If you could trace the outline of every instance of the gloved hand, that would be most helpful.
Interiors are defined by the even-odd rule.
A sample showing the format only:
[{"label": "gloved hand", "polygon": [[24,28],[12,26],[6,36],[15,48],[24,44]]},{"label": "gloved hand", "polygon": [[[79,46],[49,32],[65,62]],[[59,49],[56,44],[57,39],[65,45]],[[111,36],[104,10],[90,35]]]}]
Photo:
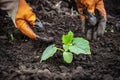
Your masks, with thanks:
[{"label": "gloved hand", "polygon": [[97,22],[97,20],[96,16],[95,16],[90,12],[86,9],[84,10],[83,11],[83,15],[84,13],[87,17],[86,22],[88,26],[95,26]]},{"label": "gloved hand", "polygon": [[[101,36],[103,36],[105,28],[106,28],[106,20],[107,22],[106,16],[106,12],[104,7],[104,3],[103,0],[75,0],[78,10],[78,11],[80,14],[81,22],[82,32],[86,33],[86,35],[87,39],[91,40],[92,39],[96,39]],[[98,13],[95,12],[97,11]],[[99,17],[98,15],[99,13]]]},{"label": "gloved hand", "polygon": [[[45,35],[45,29],[42,24],[38,18],[36,18],[36,15],[32,12],[32,8],[27,4],[25,0],[0,0],[0,8],[3,10],[7,11],[8,14],[12,19],[16,27],[24,34],[30,38],[35,40],[39,40],[47,42],[50,42],[54,39],[51,37],[46,36],[48,35],[44,36],[40,33],[44,33]],[[30,27],[31,25],[32,27],[32,28]]]}]

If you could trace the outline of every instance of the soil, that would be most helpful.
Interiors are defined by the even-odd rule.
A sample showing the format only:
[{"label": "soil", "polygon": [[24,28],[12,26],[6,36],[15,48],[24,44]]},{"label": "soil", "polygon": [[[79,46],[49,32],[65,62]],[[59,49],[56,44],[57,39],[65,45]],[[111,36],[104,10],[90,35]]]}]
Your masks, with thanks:
[{"label": "soil", "polygon": [[[67,64],[63,62],[62,55],[60,52],[58,52],[51,58],[44,62],[40,63],[40,57],[45,48],[52,43],[48,44],[43,42],[36,42],[30,39],[25,36],[18,30],[14,27],[14,25],[9,17],[8,18],[6,14],[4,11],[0,11],[0,80],[120,80],[120,18],[119,7],[114,7],[110,2],[115,0],[105,0],[105,3],[108,17],[107,26],[107,31],[104,35],[100,40],[94,41],[90,41],[91,51],[92,55],[74,55],[74,59],[72,63],[71,64]],[[75,36],[84,37],[84,36],[81,32],[79,15],[75,12],[76,11],[75,4],[66,0],[37,0],[33,2],[32,0],[27,0],[27,1],[31,6],[45,27],[46,27],[47,31],[46,33],[54,37],[55,41],[54,43],[58,46],[61,46],[61,36],[71,30],[75,33]],[[56,7],[55,5],[61,1],[62,2],[60,6],[61,7]],[[12,33],[15,39],[13,42],[10,36]],[[73,11],[72,10],[72,6],[73,8]],[[73,15],[72,13],[74,10]]]}]

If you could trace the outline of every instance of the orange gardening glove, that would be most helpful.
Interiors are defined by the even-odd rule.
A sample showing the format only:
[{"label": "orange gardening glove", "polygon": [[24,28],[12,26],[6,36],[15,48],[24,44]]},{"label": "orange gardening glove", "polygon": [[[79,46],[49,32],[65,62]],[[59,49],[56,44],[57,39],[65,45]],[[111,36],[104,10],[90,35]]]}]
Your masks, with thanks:
[{"label": "orange gardening glove", "polygon": [[78,10],[78,11],[80,14],[81,22],[82,32],[85,33],[86,33],[86,37],[90,40],[93,39],[97,39],[98,37],[103,35],[104,33],[104,31],[106,27],[106,20],[107,20],[106,16],[106,12],[104,7],[104,3],[103,0],[75,0]]},{"label": "orange gardening glove", "polygon": [[[48,42],[52,40],[53,39],[52,37],[48,37],[47,35],[45,36],[39,33],[46,31],[45,30],[45,29],[42,24],[38,18],[36,18],[36,15],[32,12],[32,8],[27,4],[25,0],[1,0],[0,3],[1,4],[2,4],[0,8],[7,11],[9,16],[11,16],[12,19],[16,27],[24,34],[30,38],[36,40],[40,40]],[[32,28],[30,27],[31,25],[32,27]]]}]

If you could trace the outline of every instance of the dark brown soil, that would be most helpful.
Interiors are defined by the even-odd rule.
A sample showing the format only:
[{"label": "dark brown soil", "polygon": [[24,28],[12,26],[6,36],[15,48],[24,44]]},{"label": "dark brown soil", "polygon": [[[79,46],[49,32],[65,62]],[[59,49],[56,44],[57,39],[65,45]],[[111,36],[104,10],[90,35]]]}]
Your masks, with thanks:
[{"label": "dark brown soil", "polygon": [[[45,48],[50,44],[35,42],[25,36],[15,28],[10,18],[6,16],[4,11],[0,11],[0,80],[120,80],[120,17],[120,13],[115,11],[120,9],[114,9],[113,5],[108,4],[110,0],[105,0],[106,2],[106,7],[108,15],[107,27],[107,31],[104,36],[104,37],[97,41],[90,41],[91,51],[92,55],[84,55],[74,56],[74,60],[71,64],[67,64],[63,62],[61,53],[59,52],[47,61],[40,63],[40,57]],[[61,36],[71,30],[75,33],[75,36],[83,37],[85,36],[81,33],[80,24],[81,23],[78,15],[74,13],[72,16],[71,11],[72,13],[71,8],[74,7],[74,11],[76,6],[71,6],[75,4],[65,0],[37,0],[35,1],[31,0],[27,0],[33,8],[36,13],[41,20],[41,21],[46,28],[49,35],[54,37],[56,45],[61,46]],[[54,6],[60,1],[62,1],[61,6],[60,8]],[[14,41],[11,41],[10,37],[10,33],[14,35],[15,39]],[[110,31],[113,30],[113,32]]]}]

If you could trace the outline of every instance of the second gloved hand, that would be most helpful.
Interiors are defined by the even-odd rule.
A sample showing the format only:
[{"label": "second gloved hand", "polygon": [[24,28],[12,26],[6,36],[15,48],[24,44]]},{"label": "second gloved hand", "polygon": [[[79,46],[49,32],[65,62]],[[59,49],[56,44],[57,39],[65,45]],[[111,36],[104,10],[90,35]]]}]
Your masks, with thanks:
[{"label": "second gloved hand", "polygon": [[75,0],[78,11],[80,15],[81,21],[82,23],[81,24],[82,32],[85,33],[86,33],[86,35],[87,39],[91,40],[92,39],[97,39],[101,36],[103,36],[105,28],[106,28],[106,23],[107,19],[106,12],[104,5],[104,1],[102,0]]},{"label": "second gloved hand", "polygon": [[97,22],[97,20],[96,16],[95,16],[90,12],[86,9],[84,11],[83,9],[83,14],[86,15],[87,18],[86,19],[87,25],[91,26],[95,26]]},{"label": "second gloved hand", "polygon": [[106,21],[103,16],[102,18],[101,16],[100,20],[97,20],[98,22],[97,21],[95,25],[89,25],[91,24],[87,21],[83,21],[84,25],[81,25],[85,27],[81,29],[85,29],[81,31],[84,31],[85,35],[86,33],[86,38],[89,40],[93,40],[91,39],[95,40],[100,38],[98,37],[102,37],[104,33],[104,31],[106,27]]}]

